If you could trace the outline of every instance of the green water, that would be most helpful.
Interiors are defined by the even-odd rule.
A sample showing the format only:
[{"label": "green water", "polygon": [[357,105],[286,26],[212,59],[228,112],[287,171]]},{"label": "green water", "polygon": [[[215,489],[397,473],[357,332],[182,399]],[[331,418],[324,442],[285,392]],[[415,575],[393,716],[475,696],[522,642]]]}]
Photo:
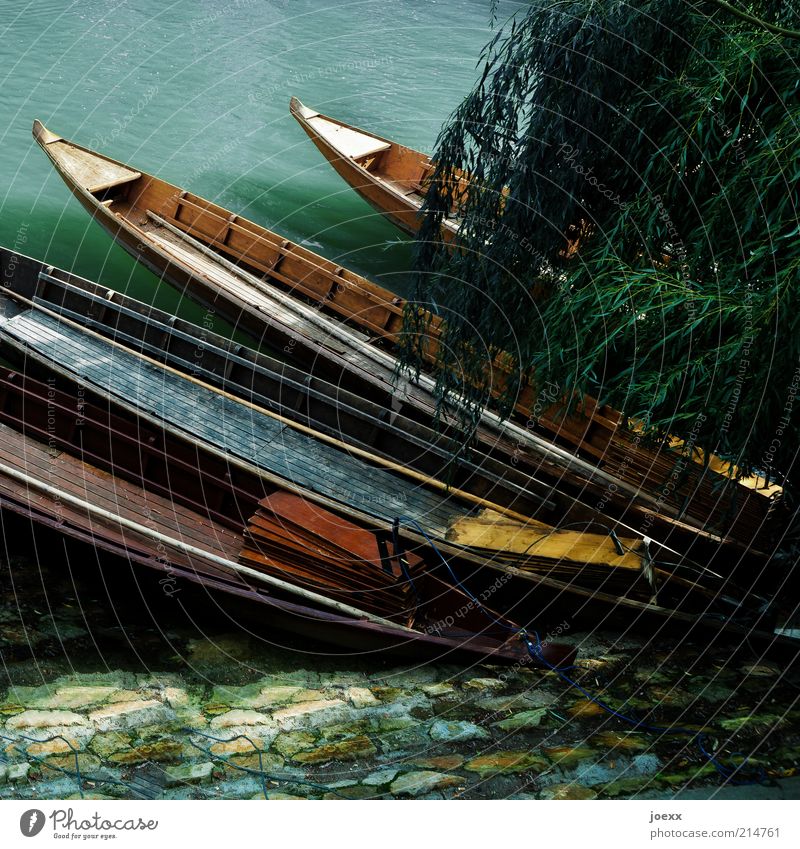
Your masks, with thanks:
[{"label": "green water", "polygon": [[414,0],[331,3],[320,0],[123,0],[1,0],[0,5],[0,116],[0,242],[192,318],[197,312],[114,245],[71,196],[31,137],[31,123],[37,117],[59,134],[187,188],[373,278],[395,291],[406,292],[411,253],[409,241],[362,202],[331,169],[288,113],[290,95],[350,123],[429,151],[443,121],[473,83],[477,56],[490,35],[488,0]]}]

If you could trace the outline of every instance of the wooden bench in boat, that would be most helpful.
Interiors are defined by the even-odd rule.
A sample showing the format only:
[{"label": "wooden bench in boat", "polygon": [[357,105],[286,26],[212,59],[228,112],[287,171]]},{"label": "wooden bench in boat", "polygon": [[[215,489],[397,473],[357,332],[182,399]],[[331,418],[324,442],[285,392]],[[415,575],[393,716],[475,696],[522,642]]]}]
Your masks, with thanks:
[{"label": "wooden bench in boat", "polygon": [[430,532],[442,538],[455,517],[468,513],[468,507],[444,494],[422,488],[417,483],[367,463],[350,454],[286,426],[281,420],[170,372],[129,352],[113,346],[107,340],[81,332],[48,315],[27,311],[1,322],[3,337],[25,346],[29,358],[38,357],[59,365],[78,378],[83,385],[101,395],[109,395],[122,405],[133,403],[140,412],[217,449],[295,485],[338,502],[349,504],[375,517],[391,522],[398,515],[409,515],[424,523]]},{"label": "wooden bench in boat", "polygon": [[411,625],[415,606],[414,577],[418,578],[423,570],[421,557],[394,550],[392,542],[293,494],[277,493],[260,500],[258,511],[249,520],[239,560],[250,566],[349,603]]},{"label": "wooden bench in boat", "polygon": [[93,194],[137,180],[143,175],[137,171],[65,142],[59,136],[45,131],[44,145],[60,146],[62,162],[78,185],[84,186],[88,192]]},{"label": "wooden bench in boat", "polygon": [[344,156],[354,160],[364,159],[391,148],[391,144],[368,134],[359,132],[316,115],[318,116],[308,118],[309,124]]}]

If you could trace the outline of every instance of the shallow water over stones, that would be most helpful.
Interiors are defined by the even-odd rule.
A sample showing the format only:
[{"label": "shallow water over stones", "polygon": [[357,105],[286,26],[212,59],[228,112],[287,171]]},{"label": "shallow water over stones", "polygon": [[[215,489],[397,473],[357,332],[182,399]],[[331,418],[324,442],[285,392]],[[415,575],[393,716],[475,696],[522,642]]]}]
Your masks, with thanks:
[{"label": "shallow water over stones", "polygon": [[[607,714],[551,672],[519,667],[398,664],[384,657],[333,658],[321,647],[284,637],[275,640],[223,614],[211,602],[198,608],[163,596],[155,579],[114,560],[99,567],[87,560],[88,549],[51,550],[41,571],[14,555],[0,570],[0,651],[3,663],[0,697],[0,798],[110,797],[115,798],[510,798],[589,799],[671,794],[691,784],[713,792],[722,779],[689,735],[660,735],[631,727]],[[609,632],[575,633],[566,636],[580,646],[579,666],[569,673],[591,693],[649,724],[709,727],[705,743],[730,767],[734,751],[748,755],[748,777],[756,766],[773,776],[792,775],[800,755],[798,732],[798,676],[761,657],[722,646],[704,655],[696,645],[646,641]]]}]

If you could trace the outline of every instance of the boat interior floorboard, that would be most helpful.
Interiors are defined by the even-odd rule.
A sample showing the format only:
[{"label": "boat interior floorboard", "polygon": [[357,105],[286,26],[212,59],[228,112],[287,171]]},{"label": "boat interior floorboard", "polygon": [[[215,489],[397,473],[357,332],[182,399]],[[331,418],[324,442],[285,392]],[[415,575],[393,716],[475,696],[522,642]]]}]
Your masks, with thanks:
[{"label": "boat interior floorboard", "polygon": [[306,340],[318,350],[333,352],[338,360],[394,392],[401,392],[413,396],[418,403],[433,411],[434,406],[428,394],[420,391],[408,381],[398,382],[395,371],[395,361],[379,350],[369,348],[367,335],[344,325],[310,307],[305,307],[300,303],[288,305],[284,298],[269,291],[270,281],[264,281],[264,287],[259,287],[238,276],[178,236],[161,227],[148,223],[140,228],[146,236],[175,260],[212,282],[215,287],[240,303],[257,310],[263,317],[265,335],[273,325],[291,338]]},{"label": "boat interior floorboard", "polygon": [[[71,523],[105,538],[117,539],[127,546],[141,550],[156,549],[158,544],[146,536],[121,526],[112,519],[100,518],[37,487],[36,482],[46,485],[168,537],[226,559],[235,561],[242,546],[241,536],[200,513],[175,504],[169,499],[99,469],[68,453],[57,451],[5,425],[0,424],[0,463],[31,479],[31,484],[5,474],[0,474],[0,496],[21,503],[26,503],[51,515],[57,521]],[[168,545],[169,561],[195,569],[200,559]],[[230,578],[231,574],[202,560],[203,570]]]},{"label": "boat interior floorboard", "polygon": [[229,454],[285,478],[295,484],[390,522],[397,516],[411,516],[437,536],[443,537],[454,520],[468,512],[465,506],[444,494],[424,488],[408,479],[372,465],[337,448],[291,428],[271,416],[175,374],[111,344],[108,340],[84,333],[50,315],[31,310],[6,320],[2,326],[6,333],[42,357],[67,369],[81,381],[123,402],[133,402],[140,409],[192,437],[208,443]]}]

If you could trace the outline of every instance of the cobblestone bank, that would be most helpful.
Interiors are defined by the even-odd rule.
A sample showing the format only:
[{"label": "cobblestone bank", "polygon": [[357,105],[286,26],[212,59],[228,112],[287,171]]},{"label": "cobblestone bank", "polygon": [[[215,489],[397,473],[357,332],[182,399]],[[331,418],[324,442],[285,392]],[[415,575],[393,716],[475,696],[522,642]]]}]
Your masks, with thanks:
[{"label": "cobblestone bank", "polygon": [[[185,625],[162,632],[141,616],[114,625],[119,612],[83,596],[79,602],[64,583],[57,614],[49,612],[27,572],[28,587],[5,580],[0,635],[5,681],[0,687],[0,798],[47,798],[75,797],[148,798],[358,799],[377,798],[511,798],[578,799],[630,797],[720,784],[722,776],[689,736],[662,736],[628,727],[552,673],[525,667],[433,665],[387,667],[380,659],[346,662],[277,648],[229,625],[201,635]],[[658,725],[672,723],[707,732],[705,745],[727,766],[737,763],[734,751],[749,756],[747,777],[793,775],[799,758],[797,680],[772,662],[722,646],[705,654],[700,646],[660,641],[655,649],[640,638],[610,632],[578,633],[568,630],[561,636],[579,646],[579,666],[568,673],[587,689],[624,712]],[[106,650],[97,652],[97,640],[106,640]]]}]

